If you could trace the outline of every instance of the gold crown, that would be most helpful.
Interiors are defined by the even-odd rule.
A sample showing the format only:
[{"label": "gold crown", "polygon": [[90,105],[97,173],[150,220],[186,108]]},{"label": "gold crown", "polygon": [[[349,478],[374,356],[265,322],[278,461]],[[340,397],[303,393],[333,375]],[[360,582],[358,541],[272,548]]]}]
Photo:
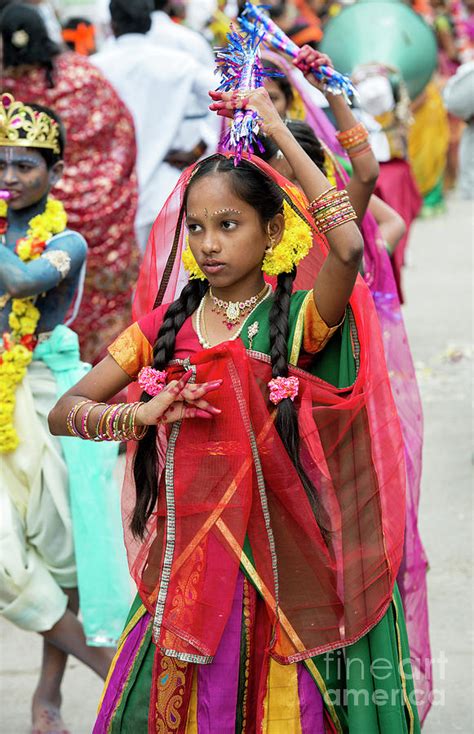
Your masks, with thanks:
[{"label": "gold crown", "polygon": [[15,100],[11,94],[3,93],[0,100],[0,146],[15,146],[50,149],[56,154],[60,154],[60,131],[57,122],[44,112],[37,111],[21,102]]}]

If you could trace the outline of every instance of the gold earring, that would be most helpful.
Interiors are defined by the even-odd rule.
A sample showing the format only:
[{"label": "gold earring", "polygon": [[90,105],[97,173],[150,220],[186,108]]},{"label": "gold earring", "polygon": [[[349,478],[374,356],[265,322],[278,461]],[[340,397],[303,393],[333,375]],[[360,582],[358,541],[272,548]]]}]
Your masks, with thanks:
[{"label": "gold earring", "polygon": [[275,246],[275,237],[269,232],[268,231],[268,235],[270,243],[269,247],[266,248],[266,254],[268,255],[272,254],[273,250]]}]

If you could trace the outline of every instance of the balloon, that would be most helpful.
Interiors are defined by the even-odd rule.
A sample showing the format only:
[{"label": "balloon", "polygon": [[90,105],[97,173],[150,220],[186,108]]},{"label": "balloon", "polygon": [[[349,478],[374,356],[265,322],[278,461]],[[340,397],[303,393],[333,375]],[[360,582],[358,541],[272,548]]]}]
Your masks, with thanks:
[{"label": "balloon", "polygon": [[412,100],[421,93],[431,77],[437,65],[437,47],[434,33],[422,18],[407,6],[398,0],[360,0],[353,5],[342,10],[339,15],[329,21],[326,27],[324,37],[320,45],[320,50],[330,56],[336,68],[343,74],[351,74],[356,67],[362,64],[377,63],[395,67],[399,70]]}]

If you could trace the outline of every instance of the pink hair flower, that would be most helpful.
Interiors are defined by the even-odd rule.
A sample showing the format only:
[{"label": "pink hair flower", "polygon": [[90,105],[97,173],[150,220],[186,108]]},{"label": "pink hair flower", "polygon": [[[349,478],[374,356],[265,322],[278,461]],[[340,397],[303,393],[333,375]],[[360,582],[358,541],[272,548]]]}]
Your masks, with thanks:
[{"label": "pink hair flower", "polygon": [[277,405],[284,399],[289,398],[293,401],[298,394],[299,386],[299,378],[293,376],[289,377],[280,377],[274,378],[267,383],[270,391],[269,398],[273,404]]},{"label": "pink hair flower", "polygon": [[164,389],[166,382],[166,371],[160,371],[154,368],[148,366],[142,368],[138,374],[138,384],[147,394],[154,397],[160,393]]}]

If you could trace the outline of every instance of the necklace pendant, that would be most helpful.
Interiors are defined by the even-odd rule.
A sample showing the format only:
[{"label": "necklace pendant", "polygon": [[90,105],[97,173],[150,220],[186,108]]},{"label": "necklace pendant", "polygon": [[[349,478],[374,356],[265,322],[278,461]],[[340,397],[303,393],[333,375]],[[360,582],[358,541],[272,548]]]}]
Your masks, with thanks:
[{"label": "necklace pendant", "polygon": [[226,313],[227,321],[233,324],[237,323],[240,319],[240,307],[238,302],[229,302],[226,309]]}]

